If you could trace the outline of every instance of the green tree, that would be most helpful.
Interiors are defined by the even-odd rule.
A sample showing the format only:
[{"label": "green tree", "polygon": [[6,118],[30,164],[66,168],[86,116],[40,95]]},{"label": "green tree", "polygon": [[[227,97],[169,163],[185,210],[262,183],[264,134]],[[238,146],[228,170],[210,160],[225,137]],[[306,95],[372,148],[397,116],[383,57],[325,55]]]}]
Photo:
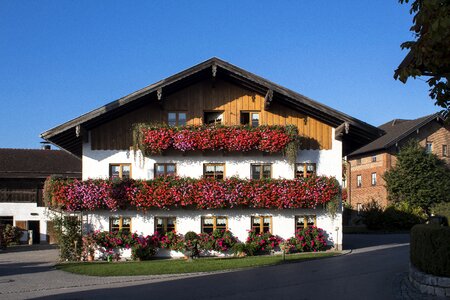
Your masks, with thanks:
[{"label": "green tree", "polygon": [[414,139],[401,149],[397,157],[397,164],[390,170],[385,173],[384,177],[389,199],[395,202],[404,201],[416,206],[419,206],[428,212],[431,205],[441,202],[450,202],[450,171],[442,160],[438,159],[434,154],[427,153]]},{"label": "green tree", "polygon": [[[405,83],[409,77],[425,76],[430,78],[426,81],[430,87],[430,97],[435,100],[435,104],[441,106],[446,110],[447,115],[450,111],[450,0],[413,0],[411,4],[410,14],[414,15],[413,20],[413,25],[410,29],[413,33],[415,41],[407,41],[401,44],[401,49],[410,49],[409,53],[396,71],[394,77]],[[411,2],[408,0],[398,0],[401,4]]]}]

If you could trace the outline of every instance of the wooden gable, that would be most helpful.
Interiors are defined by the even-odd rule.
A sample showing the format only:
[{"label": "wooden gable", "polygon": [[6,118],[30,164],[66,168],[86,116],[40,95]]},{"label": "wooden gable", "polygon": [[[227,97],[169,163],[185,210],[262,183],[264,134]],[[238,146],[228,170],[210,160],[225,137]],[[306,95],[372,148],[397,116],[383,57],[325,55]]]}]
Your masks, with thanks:
[{"label": "wooden gable", "polygon": [[167,113],[171,111],[182,111],[187,113],[187,125],[202,125],[204,112],[213,111],[223,111],[224,125],[240,125],[240,111],[247,111],[260,112],[260,125],[285,125],[292,124],[297,126],[302,137],[301,149],[331,149],[332,140],[332,127],[300,112],[274,101],[266,111],[264,107],[265,96],[224,80],[217,80],[213,81],[208,79],[200,81],[169,95],[162,95],[161,105],[154,101],[150,101],[142,107],[100,125],[91,130],[91,146],[93,150],[128,150],[132,144],[132,124],[142,122],[167,122]]}]

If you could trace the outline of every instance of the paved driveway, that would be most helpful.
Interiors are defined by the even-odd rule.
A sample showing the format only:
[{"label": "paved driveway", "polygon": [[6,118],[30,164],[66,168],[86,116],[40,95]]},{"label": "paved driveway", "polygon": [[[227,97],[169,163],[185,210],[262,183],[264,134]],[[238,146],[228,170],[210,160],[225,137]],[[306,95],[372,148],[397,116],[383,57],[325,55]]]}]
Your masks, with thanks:
[{"label": "paved driveway", "polygon": [[13,252],[0,252],[0,299],[18,299],[42,297],[65,299],[107,298],[120,299],[135,297],[154,299],[318,299],[324,298],[342,299],[422,299],[413,291],[409,290],[405,277],[408,269],[409,235],[347,235],[344,239],[347,248],[351,247],[352,253],[343,256],[312,261],[238,271],[207,274],[172,276],[101,277],[91,277],[71,274],[56,270],[52,267],[57,258],[57,249],[46,249],[30,251],[22,251],[30,248],[22,247]]}]

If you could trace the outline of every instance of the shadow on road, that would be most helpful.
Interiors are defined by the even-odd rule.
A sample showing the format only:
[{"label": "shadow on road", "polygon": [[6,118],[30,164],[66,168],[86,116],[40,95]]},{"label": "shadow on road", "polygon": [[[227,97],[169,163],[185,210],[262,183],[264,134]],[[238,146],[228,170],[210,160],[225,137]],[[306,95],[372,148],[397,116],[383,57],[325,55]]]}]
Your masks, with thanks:
[{"label": "shadow on road", "polygon": [[370,247],[387,245],[404,244],[410,242],[410,234],[344,234],[343,239],[343,246],[345,250],[352,250]]},{"label": "shadow on road", "polygon": [[0,250],[0,257],[2,253],[24,252],[33,251],[46,250],[57,249],[58,247],[57,245],[41,244],[37,245],[19,245],[7,247],[6,249]]},{"label": "shadow on road", "polygon": [[15,263],[6,263],[2,262],[0,265],[0,277],[4,276],[8,276],[22,274],[45,272],[52,270],[54,268],[51,266],[44,266],[43,267],[42,262],[37,262]]}]

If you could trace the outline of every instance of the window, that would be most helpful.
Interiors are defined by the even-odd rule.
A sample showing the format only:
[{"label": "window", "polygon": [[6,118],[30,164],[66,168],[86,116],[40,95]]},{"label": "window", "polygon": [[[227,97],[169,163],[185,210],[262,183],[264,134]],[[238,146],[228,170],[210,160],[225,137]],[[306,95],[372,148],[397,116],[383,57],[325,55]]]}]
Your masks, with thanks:
[{"label": "window", "polygon": [[252,127],[256,127],[259,126],[259,112],[241,112],[241,124],[244,125],[248,125]]},{"label": "window", "polygon": [[432,152],[432,142],[427,142],[426,145],[426,152],[431,154]]},{"label": "window", "polygon": [[376,162],[377,160],[377,156],[375,155],[373,156],[372,157],[372,162]]},{"label": "window", "polygon": [[302,178],[311,177],[315,175],[316,173],[316,164],[314,163],[298,163],[296,164],[295,173],[295,177],[298,178]]},{"label": "window", "polygon": [[202,221],[201,228],[202,233],[211,233],[215,230],[217,229],[222,230],[227,230],[228,228],[228,222],[227,217],[221,216],[214,217],[216,216],[212,217],[202,217]]},{"label": "window", "polygon": [[361,165],[361,161],[362,163],[361,158],[358,158],[356,161],[356,165]]},{"label": "window", "polygon": [[118,230],[124,231],[131,232],[131,218],[129,217],[110,217],[110,226],[109,231],[111,232],[116,231],[120,231]]},{"label": "window", "polygon": [[357,175],[357,187],[361,187],[362,185],[362,176],[361,175]]},{"label": "window", "polygon": [[302,215],[300,216],[295,216],[295,229],[296,231],[300,229],[302,229],[308,227],[316,226],[316,215]]},{"label": "window", "polygon": [[110,178],[112,179],[119,178],[123,179],[127,179],[131,178],[131,164],[110,164]]},{"label": "window", "polygon": [[171,126],[182,126],[186,125],[187,120],[187,116],[186,112],[168,112],[168,125]]},{"label": "window", "polygon": [[447,157],[448,155],[448,149],[447,145],[442,145],[442,155],[443,157]]},{"label": "window", "polygon": [[375,186],[377,183],[377,175],[376,173],[372,173],[371,176],[371,182],[372,186]]},{"label": "window", "polygon": [[155,173],[155,179],[156,177],[167,176],[175,176],[176,174],[176,164],[172,163],[164,163],[160,164],[155,164],[155,169],[154,167]]},{"label": "window", "polygon": [[218,125],[223,124],[223,112],[205,112],[204,115],[204,124],[216,124]]},{"label": "window", "polygon": [[252,164],[251,167],[251,178],[254,179],[262,179],[271,178],[271,171],[272,167],[271,164]]},{"label": "window", "polygon": [[357,215],[360,216],[361,216],[362,210],[362,204],[361,203],[357,203]]},{"label": "window", "polygon": [[225,173],[225,164],[221,163],[216,163],[218,164],[204,164],[204,174],[203,174],[205,178],[222,179],[224,179]]},{"label": "window", "polygon": [[271,226],[272,228],[272,217],[270,216],[252,216],[251,219],[251,229],[257,233],[261,233],[270,232],[272,231]]},{"label": "window", "polygon": [[174,231],[177,229],[175,228],[176,218],[174,217],[155,217],[154,224],[155,222],[155,232],[157,232],[160,234],[164,234],[168,232]]}]

